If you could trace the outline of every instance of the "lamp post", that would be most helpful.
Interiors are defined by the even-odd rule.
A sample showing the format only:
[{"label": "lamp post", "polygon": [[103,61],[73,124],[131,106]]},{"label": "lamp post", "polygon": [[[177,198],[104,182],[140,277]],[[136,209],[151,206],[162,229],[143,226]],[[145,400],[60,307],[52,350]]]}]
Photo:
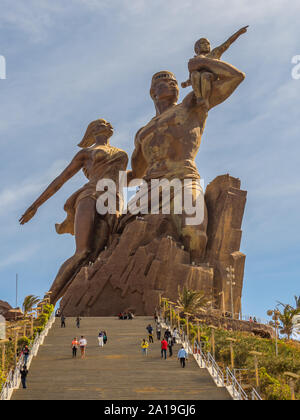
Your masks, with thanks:
[{"label": "lamp post", "polygon": [[34,328],[33,321],[34,323],[33,319],[33,315],[30,315],[30,336],[32,339],[34,332]]},{"label": "lamp post", "polygon": [[166,304],[167,298],[162,297],[161,299],[163,303],[163,319],[165,322],[166,318]]},{"label": "lamp post", "polygon": [[201,335],[199,322],[200,322],[199,318],[196,318],[197,326],[197,337],[198,345],[200,346],[201,339]]},{"label": "lamp post", "polygon": [[186,315],[186,327],[187,341],[189,341],[189,316],[191,316],[191,314],[187,312],[183,313]]},{"label": "lamp post", "polygon": [[234,271],[235,272],[234,268],[231,266],[230,266],[226,268],[227,273],[227,277],[228,281],[227,280],[227,285],[230,285],[231,304],[232,319],[233,317],[234,319],[234,310],[233,293],[233,286],[237,285],[236,284],[234,281],[235,277]]},{"label": "lamp post", "polygon": [[169,301],[169,303],[168,301],[169,305],[170,321],[170,327],[172,328],[173,319],[172,312],[172,305],[175,305],[175,302]]},{"label": "lamp post", "polygon": [[236,339],[229,337],[227,339],[226,337],[226,342],[227,340],[230,344],[230,349],[231,363],[231,367],[233,371],[234,368],[234,354],[233,343],[237,341]]},{"label": "lamp post", "polygon": [[225,311],[226,313],[225,308],[225,300],[224,291],[220,291],[222,292],[218,293],[219,296],[222,295],[222,315],[225,316]]},{"label": "lamp post", "polygon": [[7,342],[8,344],[9,340],[10,339],[2,339],[4,340],[0,340],[0,344],[2,351],[2,370],[4,373],[5,369],[5,346]]},{"label": "lamp post", "polygon": [[258,390],[259,388],[259,380],[258,363],[258,356],[261,356],[264,355],[260,352],[254,351],[250,351],[249,353],[254,356],[255,373],[256,379],[256,386]]},{"label": "lamp post", "polygon": [[300,378],[300,376],[291,372],[284,372],[284,375],[288,377],[289,381],[289,384],[291,392],[291,400],[295,400],[295,382],[299,380]]},{"label": "lamp post", "polygon": [[177,316],[178,314],[178,332],[180,335],[181,330],[180,319],[180,312],[182,311],[183,307],[179,305],[177,306],[176,307],[177,311],[178,310]]},{"label": "lamp post", "polygon": [[218,328],[213,325],[210,325],[209,327],[211,330],[211,341],[212,353],[214,360],[215,358],[215,330]]},{"label": "lamp post", "polygon": [[14,331],[14,358],[15,368],[17,364],[17,348],[18,340],[19,330],[22,328],[20,327],[15,327],[10,330],[13,331]]},{"label": "lamp post", "polygon": [[276,308],[273,310],[271,310],[267,311],[267,315],[272,317],[273,322],[272,320],[270,323],[274,328],[275,330],[275,348],[276,358],[278,355],[278,328],[280,324],[279,319],[280,311]]}]

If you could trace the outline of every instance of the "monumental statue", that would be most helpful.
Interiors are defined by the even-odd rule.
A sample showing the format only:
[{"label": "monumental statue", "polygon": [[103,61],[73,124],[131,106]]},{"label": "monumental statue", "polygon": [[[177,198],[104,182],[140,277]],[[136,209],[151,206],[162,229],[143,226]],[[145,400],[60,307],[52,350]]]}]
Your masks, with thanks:
[{"label": "monumental statue", "polygon": [[[135,146],[131,159],[131,169],[126,172],[127,184],[139,179],[144,185],[137,193],[139,203],[144,202],[137,213],[122,210],[122,191],[119,173],[126,170],[128,158],[125,152],[109,145],[109,139],[113,133],[112,126],[103,119],[92,122],[79,146],[83,148],[63,172],[28,209],[19,221],[24,224],[32,218],[39,207],[79,170],[83,170],[89,182],[69,198],[65,205],[67,217],[63,223],[56,226],[57,232],[75,234],[76,244],[76,254],[63,264],[52,286],[52,303],[56,303],[61,297],[60,307],[66,316],[109,316],[129,309],[140,315],[152,314],[161,294],[177,299],[178,288],[185,285],[196,290],[201,290],[214,301],[215,307],[230,311],[233,298],[235,314],[240,312],[245,256],[240,251],[241,227],[247,192],[240,190],[240,181],[228,175],[220,175],[208,185],[204,195],[195,161],[199,148],[209,110],[225,101],[245,78],[245,74],[230,64],[220,60],[221,55],[248,27],[244,27],[223,44],[210,52],[209,41],[201,37],[195,48],[196,54],[188,63],[190,78],[183,86],[191,85],[192,91],[178,104],[179,88],[175,75],[169,71],[160,71],[153,75],[150,87],[150,95],[154,103],[156,114],[146,125],[139,129],[135,137]],[[97,202],[105,193],[97,188],[97,183],[104,178],[112,179],[117,185],[116,194],[119,205],[115,214],[100,215],[97,211]],[[178,181],[182,188],[172,189],[169,195],[169,213],[163,211],[161,202],[153,213],[154,192],[159,188],[159,181]],[[191,196],[192,208],[198,201],[198,197],[202,196],[202,216],[197,223],[190,223],[190,212],[182,205],[181,212],[175,211],[175,207],[186,192]],[[228,285],[226,269],[230,266],[235,270],[234,297]]]}]

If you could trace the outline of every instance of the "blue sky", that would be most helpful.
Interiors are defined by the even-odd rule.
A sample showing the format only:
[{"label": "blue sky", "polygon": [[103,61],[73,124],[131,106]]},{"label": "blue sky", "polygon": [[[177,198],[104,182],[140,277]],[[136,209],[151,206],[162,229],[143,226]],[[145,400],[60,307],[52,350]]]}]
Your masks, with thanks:
[{"label": "blue sky", "polygon": [[[261,1],[219,0],[213,1],[147,0],[59,0],[0,0],[0,54],[6,58],[7,80],[0,80],[1,117],[0,122],[1,157],[0,176],[0,298],[15,305],[15,274],[19,274],[19,305],[27,294],[41,295],[50,287],[60,265],[74,252],[74,238],[67,235],[57,236],[53,225],[64,220],[63,202],[85,181],[83,175],[78,174],[41,208],[31,222],[20,228],[18,218],[72,158],[89,122],[99,117],[109,120],[116,130],[111,143],[120,146],[131,156],[135,132],[155,114],[149,94],[150,81],[154,72],[166,69],[174,72],[180,82],[187,79],[187,61],[193,54],[193,43],[201,36],[209,37],[213,46],[218,45],[243,25],[250,25],[248,32],[235,43],[223,58],[246,73],[246,79],[230,99],[210,112],[197,159],[198,169],[206,184],[220,174],[228,173],[241,179],[243,189],[249,191],[243,226],[242,252],[247,254],[244,283],[243,313],[266,318],[266,310],[274,306],[278,300],[291,304],[295,295],[300,295],[299,278],[299,224],[300,220],[299,131],[300,80],[292,79],[292,57],[300,54],[299,39],[299,21],[300,3],[296,1],[267,0]],[[188,90],[180,90],[182,99]]]}]

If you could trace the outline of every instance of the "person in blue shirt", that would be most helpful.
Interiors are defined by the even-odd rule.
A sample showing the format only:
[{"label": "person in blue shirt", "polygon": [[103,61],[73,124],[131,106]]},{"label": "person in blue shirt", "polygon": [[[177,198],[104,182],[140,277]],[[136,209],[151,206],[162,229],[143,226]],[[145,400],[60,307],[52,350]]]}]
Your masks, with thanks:
[{"label": "person in blue shirt", "polygon": [[178,352],[178,356],[177,354],[178,359],[180,362],[182,368],[186,367],[185,366],[186,360],[188,359],[188,355],[186,351],[183,346],[182,346],[180,350]]}]

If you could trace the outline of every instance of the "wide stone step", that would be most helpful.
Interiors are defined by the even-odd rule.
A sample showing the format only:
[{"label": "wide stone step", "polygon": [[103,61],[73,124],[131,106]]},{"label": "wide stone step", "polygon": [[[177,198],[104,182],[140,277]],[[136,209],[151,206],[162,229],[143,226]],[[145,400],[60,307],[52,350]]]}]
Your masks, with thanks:
[{"label": "wide stone step", "polygon": [[[59,319],[55,322],[37,356],[32,362],[27,379],[27,389],[20,388],[13,393],[12,400],[145,400],[217,400],[232,399],[225,388],[217,388],[206,369],[199,369],[191,354],[185,370],[181,368],[177,358],[178,344],[173,349],[173,356],[161,360],[160,343],[154,336],[154,343],[150,344],[148,356],[142,355],[140,344],[143,338],[148,338],[146,328],[150,322],[154,327],[154,319],[147,317],[138,317],[133,320],[123,320],[102,317],[100,318],[82,318],[80,329],[75,327],[75,318],[67,318],[66,327],[61,329]],[[81,359],[79,352],[76,359],[72,359],[71,346],[72,338],[84,335],[88,342],[85,359]],[[100,330],[106,330],[108,337],[108,343],[103,347],[99,348],[97,337]]]}]

